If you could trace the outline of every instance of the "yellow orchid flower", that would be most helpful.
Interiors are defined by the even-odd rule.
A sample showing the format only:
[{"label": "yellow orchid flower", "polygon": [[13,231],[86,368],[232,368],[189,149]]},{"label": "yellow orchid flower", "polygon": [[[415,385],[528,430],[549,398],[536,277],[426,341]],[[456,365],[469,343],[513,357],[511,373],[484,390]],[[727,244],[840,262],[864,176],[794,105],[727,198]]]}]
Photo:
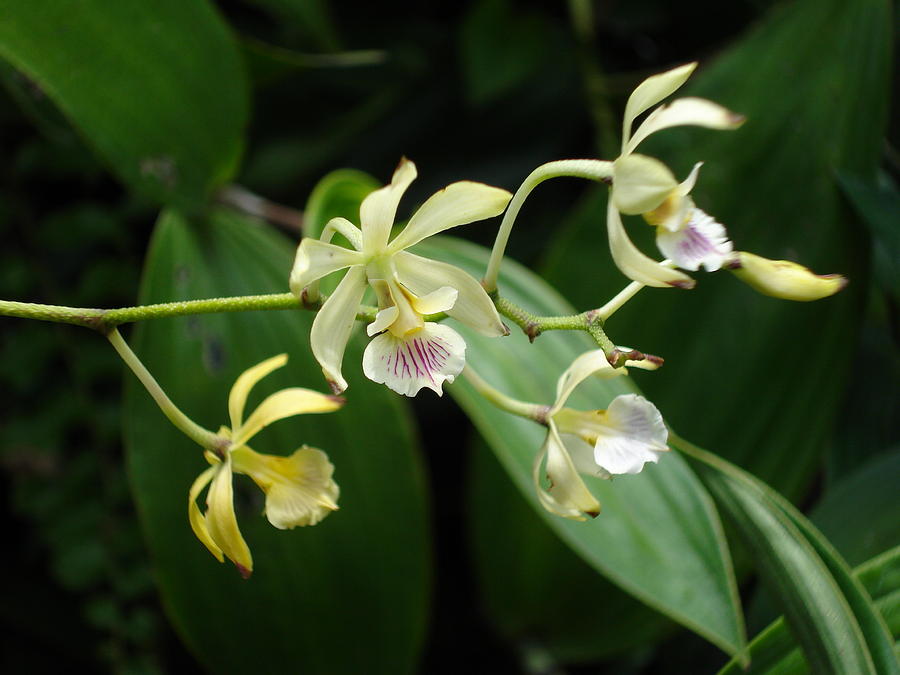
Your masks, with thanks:
[{"label": "yellow orchid flower", "polygon": [[[453,183],[432,196],[415,212],[404,229],[391,240],[390,235],[399,201],[417,174],[414,163],[404,158],[394,173],[390,184],[369,194],[360,205],[360,229],[342,217],[331,220],[323,232],[323,240],[305,238],[298,247],[290,279],[291,292],[301,298],[305,288],[329,273],[349,268],[333,294],[324,302],[313,323],[310,339],[312,351],[333,391],[340,394],[348,386],[341,372],[342,359],[366,286],[374,288],[379,310],[375,320],[367,328],[368,336],[376,336],[368,345],[363,358],[364,375],[410,397],[426,386],[441,396],[443,381],[452,382],[465,365],[465,340],[449,326],[424,321],[424,315],[443,312],[486,335],[497,336],[509,334],[489,297],[476,279],[454,266],[411,254],[405,250],[428,237],[448,229],[501,214],[512,196],[505,190],[469,181]],[[324,241],[337,231],[349,241],[353,250]]]},{"label": "yellow orchid flower", "polygon": [[[249,392],[259,380],[287,363],[287,354],[282,354],[266,360],[244,372],[236,381],[230,392],[228,405],[231,427],[221,427],[219,436],[229,440],[220,456],[208,450],[204,454],[211,466],[199,475],[189,490],[189,519],[193,532],[221,563],[225,556],[234,563],[244,578],[250,577],[253,567],[252,556],[238,526],[234,508],[232,478],[233,473],[248,475],[266,493],[265,514],[272,525],[280,529],[316,524],[337,507],[339,489],[332,477],[334,467],[322,450],[303,446],[287,457],[257,453],[245,444],[262,429],[275,421],[299,414],[331,412],[341,407],[343,399],[302,388],[283,389],[267,397],[245,420],[243,414]],[[208,484],[207,512],[202,514],[196,500]]]},{"label": "yellow orchid flower", "polygon": [[[667,452],[668,432],[657,408],[642,396],[631,394],[617,396],[606,410],[579,411],[563,407],[576,387],[590,376],[609,378],[625,374],[625,368],[612,368],[601,349],[579,355],[558,380],[555,402],[547,412],[548,435],[533,465],[533,478],[539,501],[550,513],[576,520],[585,520],[585,515],[599,515],[600,505],[579,474],[593,475],[607,480],[615,475],[639,473],[647,462],[657,463],[662,452]],[[628,360],[626,366],[654,368],[655,364]],[[543,464],[551,486],[545,490],[541,483],[541,468]]]},{"label": "yellow orchid flower", "polygon": [[695,183],[701,163],[697,163],[685,181],[679,183],[669,169],[657,159],[636,153],[637,146],[652,133],[671,127],[689,125],[718,129],[734,129],[744,122],[744,118],[708,100],[691,97],[679,99],[653,110],[632,135],[632,125],[638,116],[670,95],[683,85],[696,67],[697,63],[691,63],[645,79],[631,94],[625,109],[621,154],[613,163],[612,190],[607,215],[609,241],[614,261],[627,277],[649,286],[692,288],[694,281],[682,272],[657,262],[640,252],[627,236],[619,213],[634,215],[642,214],[650,224],[657,226],[657,244],[661,252],[678,268],[696,271],[702,265],[709,271],[718,270],[724,263],[733,249],[724,227],[695,206],[689,194]]}]

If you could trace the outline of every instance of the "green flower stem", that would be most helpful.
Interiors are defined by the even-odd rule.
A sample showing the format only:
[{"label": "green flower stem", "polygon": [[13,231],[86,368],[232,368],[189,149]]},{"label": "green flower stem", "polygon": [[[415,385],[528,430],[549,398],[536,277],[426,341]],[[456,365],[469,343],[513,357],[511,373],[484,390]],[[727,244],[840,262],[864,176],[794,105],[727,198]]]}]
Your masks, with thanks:
[{"label": "green flower stem", "polygon": [[499,391],[485,381],[468,363],[467,363],[462,373],[464,377],[481,396],[496,407],[516,415],[545,424],[547,415],[548,406],[525,402],[508,396]]},{"label": "green flower stem", "polygon": [[115,327],[107,333],[107,338],[123,360],[137,377],[165,415],[180,431],[204,448],[220,452],[222,443],[224,439],[197,424],[183,413],[169,398],[151,374],[124,340]]},{"label": "green flower stem", "polygon": [[496,291],[500,267],[513,225],[524,201],[533,189],[545,180],[558,177],[576,177],[599,181],[608,181],[612,176],[612,162],[598,160],[573,159],[549,162],[537,168],[525,179],[512,198],[502,220],[493,248],[487,269],[482,283],[489,294]]},{"label": "green flower stem", "polygon": [[601,321],[605,322],[619,309],[640,291],[645,285],[637,281],[633,281],[608,302],[604,305],[596,310]]},{"label": "green flower stem", "polygon": [[[328,296],[321,296],[317,302],[303,303],[290,293],[243,296],[174,302],[106,310],[102,309],[70,307],[0,300],[0,315],[72,324],[93,329],[105,334],[122,324],[150,319],[209,313],[266,310],[288,310],[305,309],[317,311]],[[374,320],[377,308],[361,304],[357,314],[357,320],[369,322]]]}]

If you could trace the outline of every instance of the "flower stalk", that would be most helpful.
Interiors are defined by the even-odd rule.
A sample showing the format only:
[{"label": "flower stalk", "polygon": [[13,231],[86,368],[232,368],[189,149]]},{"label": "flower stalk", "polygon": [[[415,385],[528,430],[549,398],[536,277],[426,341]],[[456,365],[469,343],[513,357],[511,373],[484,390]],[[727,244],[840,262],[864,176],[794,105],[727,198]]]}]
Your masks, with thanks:
[{"label": "flower stalk", "polygon": [[211,450],[217,454],[221,454],[223,450],[223,445],[227,445],[227,440],[197,424],[181,411],[170,399],[152,375],[124,340],[116,328],[112,328],[107,334],[107,338],[122,359],[142,384],[164,414],[176,428],[202,447]]},{"label": "flower stalk", "polygon": [[538,167],[527,176],[512,198],[501,222],[482,283],[489,295],[497,290],[499,271],[511,231],[523,203],[529,194],[541,183],[549,179],[560,177],[574,177],[605,182],[612,178],[613,164],[608,161],[584,159],[569,159],[549,162]]},{"label": "flower stalk", "polygon": [[463,376],[482,397],[497,408],[521,417],[546,425],[548,406],[524,402],[504,394],[492,386],[477,373],[468,363],[462,371]]}]

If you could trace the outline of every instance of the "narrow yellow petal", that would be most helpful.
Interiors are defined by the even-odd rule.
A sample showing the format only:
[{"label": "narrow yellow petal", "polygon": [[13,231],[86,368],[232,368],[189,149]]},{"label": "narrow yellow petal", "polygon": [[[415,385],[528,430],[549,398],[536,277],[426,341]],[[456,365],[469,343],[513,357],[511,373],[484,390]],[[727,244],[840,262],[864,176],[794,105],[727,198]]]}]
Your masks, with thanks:
[{"label": "narrow yellow petal", "polygon": [[576,358],[560,377],[557,384],[556,400],[550,412],[551,415],[562,407],[576,387],[591,375],[598,375],[605,378],[612,378],[627,372],[622,368],[614,369],[610,364],[603,350],[596,349],[585,353]]},{"label": "narrow yellow petal", "polygon": [[627,236],[619,214],[611,199],[607,211],[607,226],[610,249],[614,261],[618,268],[629,278],[648,286],[659,287],[666,287],[671,286],[690,289],[694,287],[694,281],[688,276],[678,271],[656,262],[640,252]]},{"label": "narrow yellow petal", "polygon": [[335,291],[326,301],[315,317],[310,336],[311,349],[334,393],[341,393],[348,385],[340,372],[344,352],[356,318],[356,314],[366,288],[366,269],[360,265],[350,269]]},{"label": "narrow yellow petal", "polygon": [[503,212],[512,196],[508,191],[476,182],[462,181],[450,185],[431,196],[413,215],[404,229],[389,245],[388,250],[395,253],[412,246],[425,238],[454,227],[495,216]]},{"label": "narrow yellow petal", "polygon": [[846,278],[839,274],[817,275],[805,267],[791,261],[767,259],[747,252],[738,252],[734,260],[724,265],[736,276],[762,294],[778,298],[797,301],[813,301],[833,295],[845,287],[848,282]]},{"label": "narrow yellow petal", "polygon": [[684,84],[698,64],[693,62],[650,77],[639,84],[629,97],[625,111],[623,125],[623,152],[629,141],[632,125],[636,117],[673,93]]},{"label": "narrow yellow petal", "polygon": [[297,249],[293,266],[290,275],[289,284],[291,292],[299,298],[304,288],[313,282],[331,273],[351,266],[364,264],[366,258],[362,253],[329,243],[323,242],[316,239],[304,238]]},{"label": "narrow yellow petal", "polygon": [[213,466],[202,472],[193,483],[189,492],[189,520],[192,530],[197,537],[216,558],[220,562],[224,561],[222,550],[213,540],[208,528],[206,519],[196,502],[201,492],[212,479],[219,467]]},{"label": "narrow yellow petal", "polygon": [[384,249],[387,244],[396,215],[397,208],[404,193],[417,175],[415,164],[403,157],[393,175],[391,183],[371,193],[363,200],[360,210],[360,216],[363,239],[363,251],[370,255]]},{"label": "narrow yellow petal", "polygon": [[689,97],[676,100],[653,111],[639,127],[625,148],[623,154],[627,155],[633,151],[641,141],[650,135],[660,130],[677,126],[691,125],[715,129],[734,129],[740,126],[745,120],[743,116],[735,113],[711,101],[699,98]]},{"label": "narrow yellow petal", "polygon": [[244,371],[236,380],[230,391],[228,404],[231,428],[235,430],[241,427],[244,409],[248,395],[253,386],[266,376],[275,370],[284,366],[288,360],[287,354],[281,354],[270,358]]},{"label": "narrow yellow petal", "polygon": [[208,510],[206,516],[208,531],[212,539],[221,550],[236,566],[243,577],[248,578],[252,572],[253,566],[252,555],[239,529],[234,509],[231,458],[227,455],[225,461],[217,467],[207,497]]},{"label": "narrow yellow petal", "polygon": [[253,412],[247,419],[245,423],[233,432],[232,447],[239,447],[244,445],[257,433],[263,428],[276,421],[299,414],[331,412],[340,408],[344,403],[343,399],[304,388],[289,388],[274,393],[266,398]]},{"label": "narrow yellow petal", "polygon": [[[554,425],[551,420],[546,441],[533,466],[533,479],[539,500],[546,510],[557,515],[579,521],[585,520],[585,514],[595,517],[600,513],[600,504],[590,492],[575,467]],[[546,456],[546,473],[551,485],[546,491],[541,485],[541,466]]]}]

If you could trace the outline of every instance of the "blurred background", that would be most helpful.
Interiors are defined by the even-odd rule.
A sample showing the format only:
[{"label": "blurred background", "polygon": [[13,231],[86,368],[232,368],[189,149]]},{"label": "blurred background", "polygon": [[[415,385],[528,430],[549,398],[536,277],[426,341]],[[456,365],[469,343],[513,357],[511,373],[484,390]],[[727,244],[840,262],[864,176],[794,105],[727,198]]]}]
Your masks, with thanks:
[{"label": "blurred background", "polygon": [[[608,325],[613,339],[667,358],[665,370],[636,379],[680,434],[752,471],[807,511],[854,566],[898,544],[894,488],[898,477],[898,267],[897,118],[888,108],[897,84],[890,71],[896,27],[890,3],[873,0],[769,2],[533,2],[494,0],[427,5],[335,4],[314,0],[123,2],[119,9],[45,1],[26,9],[0,1],[0,298],[74,306],[115,307],[136,304],[152,236],[161,260],[170,241],[154,231],[163,205],[172,219],[198,220],[209,203],[274,220],[286,291],[290,240],[296,241],[311,192],[324,175],[341,168],[358,169],[385,183],[402,155],[415,160],[420,174],[400,209],[403,215],[452,180],[478,180],[513,191],[532,169],[550,160],[573,157],[615,158],[626,96],[643,77],[695,59],[701,65],[687,89],[749,115],[747,124],[734,134],[693,129],[669,131],[641,147],[684,175],[695,161],[706,161],[694,198],[727,226],[737,247],[851,277],[846,293],[822,303],[796,306],[757,296],[724,273],[703,278],[691,295],[641,295]],[[243,670],[211,656],[176,601],[167,562],[178,555],[162,551],[139,449],[123,450],[122,420],[141,403],[124,401],[122,367],[104,339],[74,327],[0,318],[0,479],[6,540],[0,585],[4,672],[57,672],[61,666],[102,672],[143,673]],[[419,397],[410,403],[383,402],[382,412],[404,419],[401,435],[415,464],[408,477],[410,502],[392,504],[399,514],[422,507],[414,523],[417,588],[408,592],[410,631],[394,672],[669,673],[714,671],[728,659],[715,647],[602,579],[563,545],[519,495],[462,411],[449,398]],[[541,274],[580,311],[602,304],[627,281],[611,267],[604,243],[605,190],[569,178],[544,184],[526,203],[507,254]],[[220,411],[232,376],[253,362],[247,357],[217,368],[216,322],[183,325],[203,359],[178,361],[159,351],[160,381],[202,361],[201,379],[214,375],[210,416]],[[173,290],[193,296],[279,291],[277,270],[256,288],[235,237],[229,254],[206,260],[228,283],[211,294],[196,278]],[[199,188],[185,189],[190,173],[161,153],[125,169],[118,119],[127,133],[166,146],[179,143],[215,158],[198,162]],[[196,568],[231,577],[190,536],[183,508],[189,478],[203,467],[194,456],[165,498]],[[142,61],[122,51],[121,83],[107,71],[90,76],[95,44],[113,44],[121,21],[121,41],[145,44]],[[751,636],[777,615],[735,550]],[[496,222],[461,228],[457,235],[490,247]],[[331,640],[351,652],[357,635],[335,619]],[[154,62],[182,64],[184,80],[160,82]],[[158,412],[145,406],[147,422],[132,423],[131,438],[164,423]],[[192,605],[202,612],[241,611],[241,598],[218,605]],[[325,662],[298,666],[299,672],[354,672]],[[166,285],[146,269],[144,297]],[[191,248],[202,258],[215,248],[199,235]],[[650,253],[653,240],[634,222],[635,239]],[[247,197],[248,192],[288,208],[274,210]],[[241,641],[240,627],[218,639]],[[216,146],[218,129],[234,147]],[[321,447],[341,444],[323,432]]]}]

